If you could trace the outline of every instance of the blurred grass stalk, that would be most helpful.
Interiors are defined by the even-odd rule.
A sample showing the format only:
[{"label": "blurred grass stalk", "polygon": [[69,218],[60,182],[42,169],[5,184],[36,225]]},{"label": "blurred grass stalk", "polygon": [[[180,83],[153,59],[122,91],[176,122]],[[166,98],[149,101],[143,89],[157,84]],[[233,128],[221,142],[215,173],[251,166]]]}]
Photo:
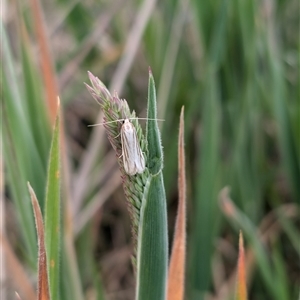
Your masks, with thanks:
[{"label": "blurred grass stalk", "polygon": [[270,256],[261,241],[261,237],[257,233],[257,231],[254,225],[249,218],[236,207],[229,196],[229,190],[226,186],[220,193],[220,203],[225,214],[228,217],[229,221],[233,223],[235,227],[241,228],[249,240],[253,249],[257,263],[258,268],[266,285],[269,296],[273,299],[281,300],[282,299],[291,299],[290,292],[291,294],[291,287],[289,287],[286,276],[286,271],[283,271],[284,266],[282,261],[278,254],[278,249],[275,243],[275,247],[272,247],[272,253]]},{"label": "blurred grass stalk", "polygon": [[[50,85],[43,87],[42,81],[34,61],[26,29],[23,23],[23,15],[17,8],[20,50],[13,55],[4,25],[1,20],[1,28],[3,45],[2,54],[4,60],[3,85],[3,122],[1,122],[4,143],[3,144],[9,191],[14,202],[16,216],[20,230],[21,240],[20,244],[21,254],[20,258],[31,272],[36,270],[37,264],[37,245],[33,214],[30,210],[30,196],[25,190],[26,181],[30,181],[37,195],[42,211],[45,209],[45,195],[47,171],[47,166],[51,137],[49,120],[44,95],[44,89],[48,90],[54,87]],[[48,251],[51,258],[52,252],[49,243],[53,242],[57,248],[56,253],[49,263],[66,282],[66,294],[74,299],[82,299],[81,284],[75,283],[74,276],[78,272],[74,266],[74,261],[65,260],[63,266],[59,262],[60,258],[59,252],[64,254],[65,248],[60,246],[53,238],[46,234],[48,240]],[[53,286],[52,295],[60,290],[58,285],[62,282],[50,274],[50,282]],[[51,217],[46,222],[46,230],[55,225],[54,231],[59,228],[60,221]],[[68,269],[72,269],[72,276],[66,276]],[[60,215],[61,211],[57,206],[54,213]],[[21,72],[17,73],[19,60],[21,64]],[[56,149],[55,153],[57,161],[60,159]],[[44,65],[51,62],[44,58]],[[58,188],[56,196],[60,198],[60,192]],[[59,170],[53,174],[53,176],[59,175]],[[50,195],[55,193],[50,187]],[[46,76],[55,76],[49,72]],[[62,239],[59,234],[58,240]],[[52,78],[52,83],[56,80]]]},{"label": "blurred grass stalk", "polygon": [[[203,78],[201,82],[200,96],[201,102],[202,120],[197,172],[198,176],[195,182],[195,207],[191,241],[190,271],[192,283],[190,289],[190,299],[202,299],[210,287],[211,275],[212,243],[220,233],[221,220],[216,206],[217,192],[220,187],[220,181],[232,186],[238,202],[251,220],[258,223],[263,213],[263,197],[266,187],[264,164],[268,161],[268,146],[265,141],[267,134],[260,129],[265,126],[265,113],[274,113],[276,124],[276,137],[278,131],[281,163],[289,175],[288,183],[291,187],[293,199],[299,199],[299,158],[296,154],[295,138],[292,134],[290,116],[287,110],[288,96],[281,55],[280,42],[276,41],[275,7],[264,7],[263,3],[237,0],[233,1],[220,0],[212,2],[194,1],[196,23],[203,52],[201,63]],[[264,279],[273,298],[286,292],[278,293],[279,287],[272,286],[272,272],[264,271]],[[225,161],[221,160],[220,150],[223,145],[223,134],[229,134],[233,136],[226,136],[230,145],[229,156],[224,147]],[[282,283],[282,291],[286,291],[286,286]],[[276,175],[271,178],[276,181]],[[262,265],[266,261],[261,259]]]},{"label": "blurred grass stalk", "polygon": [[[45,186],[45,181],[46,167],[44,158],[48,155],[44,152],[38,151],[42,149],[36,145],[45,139],[34,139],[34,131],[38,137],[40,126],[34,126],[28,122],[31,120],[30,113],[31,109],[36,106],[33,102],[37,101],[35,94],[30,94],[30,97],[24,101],[24,92],[16,73],[15,61],[12,57],[12,53],[7,39],[6,30],[1,22],[1,32],[3,32],[3,56],[5,63],[3,67],[5,71],[3,78],[3,92],[4,96],[3,109],[4,111],[2,124],[4,154],[7,173],[7,178],[15,205],[18,220],[22,233],[22,240],[25,245],[26,249],[23,254],[33,267],[37,256],[36,243],[36,239],[34,229],[34,221],[32,211],[30,211],[30,200],[26,191],[26,183],[29,179],[36,188],[37,193],[42,200],[43,198],[43,192],[41,188]],[[49,125],[44,122],[44,137],[49,133]],[[28,81],[26,85],[28,92],[30,89]],[[33,161],[35,165],[34,170],[31,165]],[[40,110],[45,113],[45,107]],[[22,59],[25,60],[25,52]],[[27,45],[24,41],[22,45]],[[25,72],[29,73],[28,68]],[[24,62],[23,66],[27,66]],[[38,75],[36,79],[39,80]]]}]

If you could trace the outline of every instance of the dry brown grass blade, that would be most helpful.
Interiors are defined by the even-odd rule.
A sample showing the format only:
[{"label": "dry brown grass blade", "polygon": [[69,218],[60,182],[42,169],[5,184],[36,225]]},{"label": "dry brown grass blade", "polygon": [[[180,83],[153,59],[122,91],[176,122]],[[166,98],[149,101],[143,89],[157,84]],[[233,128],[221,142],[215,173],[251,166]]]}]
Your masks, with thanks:
[{"label": "dry brown grass blade", "polygon": [[132,26],[125,45],[124,52],[118,65],[113,78],[109,87],[109,91],[117,91],[119,94],[122,89],[123,85],[132,65],[136,53],[146,27],[153,11],[155,7],[157,0],[147,0],[143,1],[136,16],[136,18]]},{"label": "dry brown grass blade", "polygon": [[239,255],[238,259],[237,276],[237,282],[236,299],[239,300],[246,300],[247,298],[246,278],[245,271],[245,255],[244,248],[243,237],[242,232],[240,232],[239,239]]},{"label": "dry brown grass blade", "polygon": [[[257,234],[261,241],[264,245],[268,244],[272,240],[277,239],[282,229],[278,220],[276,212],[280,211],[287,218],[297,218],[299,215],[299,211],[296,205],[290,204],[282,205],[282,206],[266,215],[258,228]],[[236,283],[236,279],[238,275],[236,270],[231,274],[227,280],[223,282],[221,286],[215,287],[216,293],[214,296],[207,297],[206,299],[213,300],[220,300],[229,298],[233,296],[235,288]],[[236,209],[231,198],[229,194],[230,188],[226,186],[220,191],[219,196],[221,208],[225,214],[234,218]],[[249,247],[244,250],[245,273],[245,277],[247,278],[248,285],[250,284],[253,276],[253,271],[256,267],[257,262],[253,250]]]},{"label": "dry brown grass blade", "polygon": [[50,52],[47,41],[47,37],[45,29],[42,11],[40,3],[38,0],[30,0],[31,3],[33,14],[36,31],[38,42],[40,49],[40,58],[42,74],[44,80],[46,96],[50,119],[52,125],[54,125],[57,109],[57,100],[58,90],[55,78],[55,74],[53,68]]},{"label": "dry brown grass blade", "polygon": [[34,213],[36,225],[38,241],[39,248],[38,253],[39,251],[38,260],[38,295],[37,300],[50,300],[49,290],[49,286],[47,268],[47,258],[45,246],[44,235],[44,227],[43,222],[42,215],[39,204],[34,191],[28,182],[28,187],[31,197]]},{"label": "dry brown grass blade", "polygon": [[[101,43],[102,40],[105,40],[105,32],[109,25],[111,21],[118,11],[122,8],[123,0],[118,0],[113,3],[111,7],[106,10],[99,16],[95,22],[94,28],[78,47],[76,50],[76,54],[64,67],[59,77],[59,82],[58,82],[60,89],[68,85],[73,78],[78,69],[80,68],[81,64],[88,54],[97,43]],[[114,51],[118,53],[118,57],[120,51]]]},{"label": "dry brown grass blade", "polygon": [[3,250],[3,257],[5,260],[5,264],[7,268],[8,272],[8,276],[10,280],[12,280],[13,285],[18,291],[22,296],[22,300],[31,300],[36,299],[36,296],[34,290],[29,281],[28,276],[25,272],[22,265],[14,253],[10,245],[5,236],[0,233],[0,243]]},{"label": "dry brown grass blade", "polygon": [[180,300],[184,299],[184,288],[185,270],[186,236],[186,191],[185,168],[184,136],[184,107],[182,107],[180,118],[179,136],[178,147],[178,162],[179,166],[178,183],[179,193],[178,214],[176,220],[174,239],[171,257],[170,261],[168,281],[168,289],[167,300]]},{"label": "dry brown grass blade", "polygon": [[[145,30],[156,4],[157,0],[147,0],[142,3],[134,21],[127,39],[122,56],[109,86],[109,90],[121,93],[127,76],[134,60],[134,58],[139,46]],[[90,188],[88,184],[83,185],[80,183],[84,182],[93,167],[101,149],[102,141],[104,134],[104,129],[101,125],[94,129],[90,138],[90,142],[83,156],[81,166],[80,164],[78,173],[75,179],[74,190],[74,195],[80,194],[82,197],[77,197],[79,202],[76,207],[80,207],[84,199],[86,191]],[[100,112],[95,123],[101,123],[103,118],[102,112]],[[75,216],[78,211],[79,210],[75,210]]]}]

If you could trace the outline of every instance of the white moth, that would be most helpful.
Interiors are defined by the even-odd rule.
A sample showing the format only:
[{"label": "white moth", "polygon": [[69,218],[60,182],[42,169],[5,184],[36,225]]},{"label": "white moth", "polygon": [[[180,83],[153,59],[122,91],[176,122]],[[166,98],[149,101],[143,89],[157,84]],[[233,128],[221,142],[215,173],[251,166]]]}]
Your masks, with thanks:
[{"label": "white moth", "polygon": [[[101,125],[114,122],[123,121],[125,122],[122,125],[120,134],[121,138],[122,149],[122,153],[124,168],[125,172],[129,175],[132,176],[138,173],[139,174],[143,173],[145,169],[145,159],[138,140],[136,130],[133,124],[131,123],[129,118],[119,120],[112,121],[91,125],[88,126],[94,126]],[[147,120],[155,120],[164,121],[159,119],[152,119],[144,118]],[[142,118],[135,118],[138,119],[144,119]]]},{"label": "white moth", "polygon": [[121,134],[122,152],[124,167],[124,169],[127,174],[132,176],[138,173],[140,174],[144,172],[145,168],[145,159],[143,154],[137,137],[136,130],[132,123],[126,118],[121,128],[120,136]]}]

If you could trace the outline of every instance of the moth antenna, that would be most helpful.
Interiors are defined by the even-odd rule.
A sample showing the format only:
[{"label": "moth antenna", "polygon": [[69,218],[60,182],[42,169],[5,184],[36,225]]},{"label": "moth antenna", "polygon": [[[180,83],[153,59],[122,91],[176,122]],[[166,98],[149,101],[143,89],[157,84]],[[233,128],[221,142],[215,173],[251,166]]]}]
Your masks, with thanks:
[{"label": "moth antenna", "polygon": [[166,121],[163,119],[155,119],[143,118],[133,117],[131,118],[125,118],[112,121],[105,122],[89,125],[88,126],[88,127],[92,127],[108,124],[116,122],[123,121],[126,119],[131,120],[135,119],[144,120],[151,120],[162,121]]},{"label": "moth antenna", "polygon": [[99,123],[90,125],[87,126],[89,127],[93,127],[97,126],[102,125],[113,123],[120,121],[124,121],[126,119],[119,119],[117,120],[111,121]]},{"label": "moth antenna", "polygon": [[131,120],[132,119],[147,120],[151,120],[162,121],[166,121],[163,119],[155,119],[145,118],[134,117],[130,118],[127,118]]}]

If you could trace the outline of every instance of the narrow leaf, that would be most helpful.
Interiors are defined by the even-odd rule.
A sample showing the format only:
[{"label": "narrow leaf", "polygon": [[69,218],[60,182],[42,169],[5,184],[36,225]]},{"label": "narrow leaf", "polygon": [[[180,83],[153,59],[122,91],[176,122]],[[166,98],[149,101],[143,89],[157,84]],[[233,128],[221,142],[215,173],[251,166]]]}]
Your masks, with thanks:
[{"label": "narrow leaf", "polygon": [[150,180],[150,184],[145,187],[145,192],[142,207],[139,227],[138,242],[137,265],[137,286],[136,299],[141,300],[150,300],[154,299],[159,300],[165,300],[166,294],[166,283],[167,275],[168,253],[167,224],[165,194],[162,175],[160,173]]},{"label": "narrow leaf", "polygon": [[163,165],[163,155],[161,143],[161,139],[159,130],[156,119],[157,119],[156,97],[156,93],[154,79],[151,71],[149,68],[149,77],[148,100],[148,104],[147,117],[148,119],[146,127],[146,138],[148,142],[148,148],[149,154],[148,159],[147,166],[151,174],[156,174],[162,169]]},{"label": "narrow leaf", "polygon": [[46,91],[47,99],[47,103],[49,108],[50,118],[53,124],[54,123],[57,106],[56,98],[58,94],[58,88],[56,84],[55,75],[53,68],[52,63],[45,27],[43,15],[41,7],[41,4],[39,0],[30,0],[31,4],[36,31],[36,33],[40,49],[41,57],[40,59],[41,63],[42,73]]},{"label": "narrow leaf", "polygon": [[180,300],[184,299],[184,290],[185,268],[186,244],[186,190],[185,167],[184,137],[184,107],[182,107],[180,118],[179,136],[178,143],[178,169],[179,167],[178,182],[179,195],[178,214],[176,220],[174,239],[171,257],[170,261],[168,283],[168,289],[167,300]]},{"label": "narrow leaf", "polygon": [[245,266],[245,257],[243,241],[243,236],[241,231],[240,230],[239,241],[239,254],[238,261],[237,280],[237,285],[236,296],[236,300],[247,300],[247,290],[246,285]]},{"label": "narrow leaf", "polygon": [[218,92],[220,89],[217,74],[213,68],[208,68],[202,96],[203,98],[203,106],[201,110],[202,117],[201,122],[201,127],[203,131],[199,140],[198,138],[200,155],[197,160],[197,178],[195,178],[195,184],[193,224],[191,234],[191,256],[189,254],[190,278],[192,293],[189,297],[191,299],[201,299],[202,295],[209,289],[211,278],[211,262],[214,249],[213,240],[214,242],[217,233],[216,220],[219,220],[216,199],[220,174],[220,155],[219,151],[220,145],[220,134],[221,130],[220,125],[221,116],[220,111],[220,96]]},{"label": "narrow leaf", "polygon": [[48,258],[50,288],[51,299],[59,299],[58,295],[59,279],[59,255],[61,247],[60,244],[60,217],[61,213],[60,202],[60,126],[60,109],[58,105],[58,110],[51,145],[48,169],[47,180],[46,200],[45,207],[45,229],[46,247]]},{"label": "narrow leaf", "polygon": [[37,257],[36,246],[35,228],[31,206],[26,185],[27,180],[33,180],[32,172],[33,168],[30,162],[35,161],[35,170],[40,170],[41,162],[37,153],[31,133],[26,115],[26,107],[22,98],[20,79],[17,75],[17,64],[13,56],[13,52],[9,40],[7,30],[0,19],[0,31],[2,32],[1,41],[1,49],[3,73],[1,84],[2,91],[1,106],[2,112],[0,126],[3,139],[3,153],[5,160],[7,182],[16,210],[22,241],[23,239],[27,257],[33,265]]},{"label": "narrow leaf", "polygon": [[[148,145],[148,157],[147,166],[150,172],[143,193],[143,198],[141,204],[138,238],[137,267],[137,286],[136,299],[141,300],[166,300],[166,283],[167,277],[168,255],[167,215],[165,190],[162,173],[162,163],[163,157],[159,131],[156,121],[148,120],[147,127],[146,137]],[[148,98],[148,118],[156,119],[156,94],[153,76],[150,71],[149,77]]]},{"label": "narrow leaf", "polygon": [[[26,111],[26,117],[28,120],[36,146],[38,149],[38,153],[42,162],[46,161],[48,156],[50,146],[51,128],[46,104],[44,100],[45,99],[42,84],[41,77],[38,71],[35,61],[35,54],[32,48],[32,44],[28,35],[27,29],[24,23],[23,15],[20,12],[18,16],[19,20],[20,34],[21,41],[20,46],[22,67],[24,82],[24,94],[21,94],[24,98],[22,102]],[[46,178],[46,164],[43,164],[43,172],[39,173],[35,172],[37,177],[43,175],[44,182],[39,187],[44,195],[44,189]],[[38,198],[39,198],[39,194],[35,186],[35,191]],[[43,206],[40,204],[42,209]],[[40,201],[44,199],[39,199]]]},{"label": "narrow leaf", "polygon": [[28,182],[28,187],[30,194],[34,213],[37,233],[38,241],[38,248],[39,246],[38,253],[38,295],[37,300],[46,300],[50,299],[49,290],[49,286],[47,268],[47,256],[45,247],[44,228],[43,222],[42,215],[39,204],[34,191]]}]

